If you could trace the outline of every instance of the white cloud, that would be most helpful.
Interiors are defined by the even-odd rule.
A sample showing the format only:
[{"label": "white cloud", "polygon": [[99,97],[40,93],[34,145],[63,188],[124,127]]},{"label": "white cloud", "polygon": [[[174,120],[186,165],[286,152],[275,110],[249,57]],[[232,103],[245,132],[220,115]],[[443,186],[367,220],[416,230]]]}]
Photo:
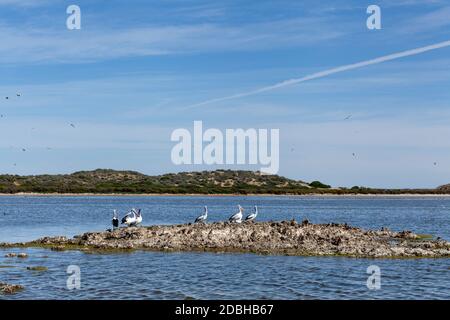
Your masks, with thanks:
[{"label": "white cloud", "polygon": [[446,27],[450,25],[450,7],[443,7],[428,13],[422,15],[416,18],[410,19],[404,27],[400,31],[405,33],[418,32],[423,32],[440,29]]},{"label": "white cloud", "polygon": [[102,30],[82,23],[82,30],[71,31],[65,30],[63,26],[58,30],[23,28],[0,25],[0,33],[2,37],[0,44],[0,63],[60,62],[100,60],[131,56],[145,56],[216,51],[231,51],[260,50],[285,47],[305,46],[337,38],[343,35],[343,31],[336,30],[335,25],[329,21],[319,18],[306,18],[231,26],[215,24],[193,24],[170,26],[153,26],[122,29],[110,29]]}]

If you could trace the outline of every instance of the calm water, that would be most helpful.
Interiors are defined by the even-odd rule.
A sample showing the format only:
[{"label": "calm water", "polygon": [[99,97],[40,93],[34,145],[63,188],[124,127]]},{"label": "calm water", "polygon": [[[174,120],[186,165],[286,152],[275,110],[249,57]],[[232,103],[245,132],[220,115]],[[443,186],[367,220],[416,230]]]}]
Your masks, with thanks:
[{"label": "calm water", "polygon": [[[186,299],[414,299],[450,299],[450,259],[382,260],[338,258],[263,256],[244,254],[170,253],[137,252],[124,254],[87,254],[74,251],[56,252],[40,249],[0,249],[0,281],[25,285],[25,291],[13,296],[0,296],[0,299]],[[224,220],[235,211],[238,203],[249,211],[255,204],[259,206],[260,220],[307,219],[315,223],[341,222],[367,228],[389,227],[394,230],[410,229],[418,233],[431,234],[450,240],[450,197],[407,198],[275,197],[0,197],[0,241],[14,242],[31,240],[48,235],[73,235],[88,231],[104,230],[109,227],[112,210],[117,208],[121,214],[133,207],[142,208],[144,216],[144,224],[165,224],[190,222],[201,213],[203,205],[208,205],[210,221]],[[367,267],[374,264],[381,268],[381,290],[369,290],[366,285]],[[81,270],[81,289],[69,291],[66,286],[68,265],[78,265]],[[29,259],[8,258],[4,257],[7,252],[28,252]],[[49,271],[41,272],[25,270],[29,266],[47,266]],[[131,272],[132,278],[124,277]]]}]

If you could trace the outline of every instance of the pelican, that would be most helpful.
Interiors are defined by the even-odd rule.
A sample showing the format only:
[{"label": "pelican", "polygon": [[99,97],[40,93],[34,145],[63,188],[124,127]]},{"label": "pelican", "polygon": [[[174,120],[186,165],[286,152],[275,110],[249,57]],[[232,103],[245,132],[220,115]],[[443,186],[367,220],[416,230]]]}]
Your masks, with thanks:
[{"label": "pelican", "polygon": [[229,222],[240,223],[242,222],[243,212],[244,209],[239,205],[238,204],[239,212],[233,215],[229,218]]},{"label": "pelican", "polygon": [[126,225],[131,226],[136,224],[137,220],[136,212],[135,212],[133,208],[132,211],[126,214],[122,219],[121,223]]},{"label": "pelican", "polygon": [[196,218],[195,223],[201,223],[199,222],[205,223],[206,220],[208,215],[208,211],[207,206],[204,206],[204,213]]},{"label": "pelican", "polygon": [[258,210],[257,206],[254,206],[254,212],[247,216],[245,219],[246,222],[252,221],[256,218],[258,214]]},{"label": "pelican", "polygon": [[131,209],[135,212],[136,218],[135,226],[136,225],[141,224],[143,219],[141,213],[141,209],[137,209],[137,212],[135,209]]},{"label": "pelican", "polygon": [[119,226],[119,222],[118,215],[115,209],[114,211],[112,221],[113,229],[118,228]]}]

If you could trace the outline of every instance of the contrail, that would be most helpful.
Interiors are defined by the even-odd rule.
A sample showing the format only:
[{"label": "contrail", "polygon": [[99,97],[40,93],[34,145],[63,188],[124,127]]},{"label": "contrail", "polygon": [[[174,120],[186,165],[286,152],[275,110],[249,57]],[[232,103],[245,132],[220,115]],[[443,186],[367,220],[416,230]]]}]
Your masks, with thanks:
[{"label": "contrail", "polygon": [[240,93],[228,96],[213,99],[188,106],[187,109],[223,101],[230,100],[253,95],[300,83],[315,79],[322,78],[334,74],[368,66],[402,58],[416,55],[430,51],[450,46],[450,40],[427,46],[391,54],[373,59],[352,64],[346,65],[315,73],[299,78],[295,78],[283,81],[275,84],[250,91]]}]

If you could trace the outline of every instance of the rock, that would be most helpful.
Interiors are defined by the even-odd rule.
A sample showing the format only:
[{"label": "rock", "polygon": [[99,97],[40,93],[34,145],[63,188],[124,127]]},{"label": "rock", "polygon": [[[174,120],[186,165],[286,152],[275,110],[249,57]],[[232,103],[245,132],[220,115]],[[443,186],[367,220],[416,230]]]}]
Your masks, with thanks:
[{"label": "rock", "polygon": [[55,246],[52,246],[50,249],[53,251],[62,251],[66,250],[66,247],[63,245],[59,245]]},{"label": "rock", "polygon": [[37,240],[34,242],[41,244],[50,244],[66,242],[67,240],[67,238],[63,236],[60,236],[56,237],[45,237]]},{"label": "rock", "polygon": [[332,238],[331,243],[336,246],[340,245],[342,241],[341,238],[337,237],[333,239]]},{"label": "rock", "polygon": [[4,256],[8,258],[14,257],[17,257],[17,254],[15,253],[8,253]]},{"label": "rock", "polygon": [[419,237],[419,236],[415,234],[408,230],[404,230],[406,231],[402,231],[397,234],[397,238],[408,239],[418,239]]},{"label": "rock", "polygon": [[1,282],[0,283],[0,294],[4,294],[9,295],[14,294],[24,289],[24,287],[20,285],[13,285]]},{"label": "rock", "polygon": [[28,258],[28,254],[24,253],[18,253],[20,254],[13,253],[9,253],[4,256],[10,258],[13,257],[24,258]]},{"label": "rock", "polygon": [[[124,250],[185,251],[243,252],[263,254],[300,255],[315,255],[319,256],[336,255],[344,255],[354,257],[380,258],[403,257],[450,257],[450,243],[443,240],[423,239],[410,231],[392,232],[385,229],[381,230],[365,230],[344,224],[331,223],[327,224],[313,224],[304,219],[300,224],[292,221],[273,222],[275,221],[237,224],[233,224],[222,222],[202,224],[167,225],[135,228],[122,228],[109,232],[91,232],[69,239],[62,237],[46,238],[20,245],[24,247],[29,247],[45,245],[56,251],[75,249],[93,253],[101,251]],[[15,244],[5,244],[10,248]]]},{"label": "rock", "polygon": [[43,266],[34,266],[30,267],[27,267],[27,270],[36,271],[47,271],[48,269],[47,267]]}]

